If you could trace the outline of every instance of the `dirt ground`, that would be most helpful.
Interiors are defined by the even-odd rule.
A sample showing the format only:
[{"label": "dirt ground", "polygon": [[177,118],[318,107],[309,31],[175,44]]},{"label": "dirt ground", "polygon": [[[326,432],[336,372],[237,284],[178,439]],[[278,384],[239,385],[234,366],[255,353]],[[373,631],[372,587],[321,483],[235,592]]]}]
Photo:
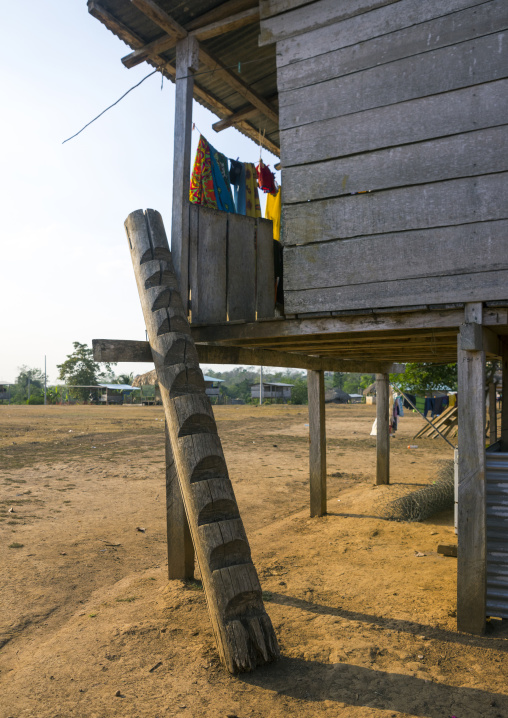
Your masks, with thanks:
[{"label": "dirt ground", "polygon": [[451,449],[441,440],[411,440],[423,420],[407,412],[391,445],[392,487],[375,487],[375,438],[369,437],[375,406],[327,406],[328,516],[309,520],[308,475],[308,419],[306,406],[216,406],[215,412],[231,476],[263,589],[265,602],[280,641],[282,660],[247,675],[231,677],[219,663],[200,583],[168,582],[166,569],[164,473],[164,419],[162,407],[2,406],[0,410],[0,558],[3,569],[0,592],[0,717],[95,718],[221,717],[255,718],[295,716],[474,718],[508,718],[508,631],[505,622],[493,621],[485,638],[458,634],[455,625],[456,559],[438,556],[437,544],[455,542],[451,510],[425,523],[393,523],[379,519],[379,506],[396,492],[433,481],[441,460],[451,458]]}]

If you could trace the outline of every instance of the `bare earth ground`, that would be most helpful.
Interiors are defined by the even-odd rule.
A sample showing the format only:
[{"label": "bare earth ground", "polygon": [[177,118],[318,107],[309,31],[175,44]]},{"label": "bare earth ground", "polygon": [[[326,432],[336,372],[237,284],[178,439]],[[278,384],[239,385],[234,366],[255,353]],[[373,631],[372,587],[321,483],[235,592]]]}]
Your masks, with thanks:
[{"label": "bare earth ground", "polygon": [[198,584],[166,581],[164,486],[164,425],[162,407],[4,407],[0,408],[0,557],[2,564],[0,628],[0,718],[78,716],[83,718],[193,716],[254,718],[296,716],[473,718],[508,717],[508,634],[505,622],[493,621],[485,638],[455,632],[455,559],[436,555],[437,543],[454,543],[452,511],[421,524],[389,523],[378,518],[378,505],[402,488],[432,482],[441,459],[450,459],[451,449],[441,440],[420,440],[416,451],[406,448],[423,420],[406,412],[392,446],[392,487],[374,487],[375,440],[369,436],[375,406],[327,406],[329,497],[327,518],[308,519],[308,421],[306,407],[215,407],[219,430],[269,611],[282,647],[281,662],[238,677],[229,676],[219,665],[203,593]]}]

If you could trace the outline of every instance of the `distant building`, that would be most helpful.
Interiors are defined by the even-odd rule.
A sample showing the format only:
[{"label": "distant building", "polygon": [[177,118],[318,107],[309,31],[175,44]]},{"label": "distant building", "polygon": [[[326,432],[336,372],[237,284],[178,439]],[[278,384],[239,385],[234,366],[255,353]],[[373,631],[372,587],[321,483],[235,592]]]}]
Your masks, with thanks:
[{"label": "distant building", "polygon": [[349,397],[350,399],[349,403],[355,404],[357,403],[361,403],[363,399],[363,395],[361,394],[350,394]]},{"label": "distant building", "polygon": [[[157,378],[156,370],[154,369],[144,374],[136,376],[133,382],[133,386],[141,389],[141,403],[146,405],[162,403]],[[205,375],[203,377],[205,384],[205,393],[211,399],[216,398],[214,403],[218,403],[220,392],[219,384],[224,380]],[[147,394],[143,387],[154,387],[154,391]]]},{"label": "distant building", "polygon": [[[263,401],[267,400],[282,399],[285,403],[291,400],[292,388],[294,385],[290,384],[273,382],[263,382]],[[251,386],[251,398],[260,400],[260,383]]]},{"label": "distant building", "polygon": [[14,384],[9,382],[4,381],[0,381],[0,401],[10,401],[10,397],[11,395],[10,391],[10,387]]}]

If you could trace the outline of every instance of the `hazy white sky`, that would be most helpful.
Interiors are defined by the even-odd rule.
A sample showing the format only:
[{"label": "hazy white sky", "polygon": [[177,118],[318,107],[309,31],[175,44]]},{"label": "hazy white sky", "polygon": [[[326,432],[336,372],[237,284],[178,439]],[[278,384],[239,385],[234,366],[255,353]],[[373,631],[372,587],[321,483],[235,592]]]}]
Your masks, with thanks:
[{"label": "hazy white sky", "polygon": [[[161,92],[161,76],[157,73],[71,142],[60,144],[152,70],[146,63],[128,71],[119,61],[130,49],[87,12],[86,0],[26,0],[5,5],[2,12],[4,32],[0,49],[0,87],[3,107],[0,116],[0,193],[2,212],[0,267],[0,380],[14,381],[20,365],[42,368],[47,354],[48,380],[57,380],[57,367],[72,350],[73,340],[91,345],[92,338],[145,339],[144,324],[122,222],[133,209],[152,207],[160,211],[170,235],[173,145],[174,85],[165,79]],[[222,153],[253,162],[259,154],[257,146],[232,128],[217,135],[210,126],[218,118],[194,103],[195,123]],[[145,364],[119,364],[115,371],[140,373],[151,368]],[[264,150],[263,160],[271,164],[277,160]]]}]

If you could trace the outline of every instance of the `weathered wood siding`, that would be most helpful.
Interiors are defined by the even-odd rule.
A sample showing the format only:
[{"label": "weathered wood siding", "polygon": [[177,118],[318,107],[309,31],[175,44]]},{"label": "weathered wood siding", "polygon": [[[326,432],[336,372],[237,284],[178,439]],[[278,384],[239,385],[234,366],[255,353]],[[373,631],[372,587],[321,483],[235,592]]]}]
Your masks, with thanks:
[{"label": "weathered wood siding", "polygon": [[508,76],[508,3],[503,0],[261,0],[261,44],[276,42],[281,136],[285,304],[287,314],[434,303],[482,301],[508,299]]}]

